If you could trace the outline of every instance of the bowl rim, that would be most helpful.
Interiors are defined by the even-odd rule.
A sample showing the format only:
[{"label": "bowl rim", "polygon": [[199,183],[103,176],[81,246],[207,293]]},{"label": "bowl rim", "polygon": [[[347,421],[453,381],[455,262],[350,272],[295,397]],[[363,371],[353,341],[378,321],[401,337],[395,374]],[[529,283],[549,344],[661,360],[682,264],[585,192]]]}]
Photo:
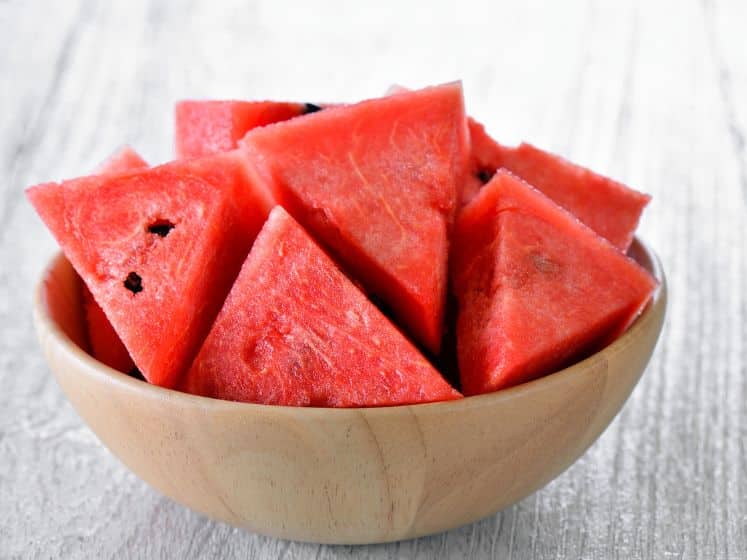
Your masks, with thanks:
[{"label": "bowl rim", "polygon": [[61,251],[56,252],[45,267],[35,287],[33,303],[34,322],[38,335],[47,334],[64,353],[68,361],[76,362],[80,367],[79,372],[94,377],[98,381],[112,384],[126,391],[140,393],[145,397],[203,409],[207,411],[259,412],[263,414],[298,415],[313,417],[322,414],[329,417],[335,416],[341,419],[361,413],[379,415],[401,414],[416,407],[419,413],[448,413],[474,407],[495,406],[504,401],[528,396],[537,391],[542,391],[564,383],[574,376],[586,371],[597,362],[624,349],[653,318],[657,309],[663,305],[662,313],[666,313],[667,281],[660,260],[655,252],[636,235],[629,250],[641,254],[639,259],[632,259],[652,274],[658,283],[650,301],[631,326],[619,337],[601,350],[567,367],[539,378],[503,390],[446,401],[374,407],[337,408],[331,407],[302,407],[240,402],[196,395],[151,384],[131,377],[100,362],[73,341],[49,314],[47,302],[46,278],[67,258]]}]

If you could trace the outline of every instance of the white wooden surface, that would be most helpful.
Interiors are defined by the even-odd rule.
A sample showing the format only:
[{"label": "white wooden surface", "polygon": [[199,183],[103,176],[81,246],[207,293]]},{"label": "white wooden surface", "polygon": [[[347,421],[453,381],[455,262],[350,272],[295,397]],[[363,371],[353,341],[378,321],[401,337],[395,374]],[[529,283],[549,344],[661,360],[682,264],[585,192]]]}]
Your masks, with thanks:
[{"label": "white wooden surface", "polygon": [[[366,6],[353,2],[172,2],[140,0],[126,2],[2,0],[0,12],[0,557],[191,558],[201,557],[306,558],[736,558],[747,558],[747,27],[747,5],[742,2],[510,2],[485,4],[380,2]],[[671,284],[671,308],[659,348],[639,387],[613,425],[577,464],[539,493],[488,519],[445,534],[391,545],[353,548],[310,545],[269,539],[209,521],[157,495],[119,464],[77,418],[43,363],[30,322],[31,286],[56,246],[22,196],[25,185],[84,174],[121,143],[131,143],[153,163],[171,157],[172,103],[182,97],[286,98],[312,101],[349,100],[380,94],[392,81],[416,86],[463,78],[469,109],[502,141],[531,140],[655,195],[640,230],[662,257]]]}]

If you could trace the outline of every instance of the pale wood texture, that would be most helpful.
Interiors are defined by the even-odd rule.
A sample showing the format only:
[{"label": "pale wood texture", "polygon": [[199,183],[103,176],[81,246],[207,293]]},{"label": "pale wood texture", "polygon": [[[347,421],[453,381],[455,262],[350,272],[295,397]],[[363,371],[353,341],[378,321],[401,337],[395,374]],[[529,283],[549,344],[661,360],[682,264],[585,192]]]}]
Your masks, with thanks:
[{"label": "pale wood texture", "polygon": [[[747,109],[746,3],[740,2],[502,2],[470,9],[454,2],[408,3],[317,2],[295,5],[284,3],[120,1],[0,2],[0,186],[0,557],[89,557],[418,558],[744,558],[747,554]],[[380,93],[391,81],[415,86],[463,77],[470,111],[506,142],[528,139],[655,195],[642,223],[642,235],[660,254],[670,281],[670,313],[654,360],[618,418],[578,463],[540,492],[488,519],[441,535],[389,545],[355,548],[308,545],[262,537],[207,520],[163,498],[127,471],[99,442],[73,411],[45,365],[31,326],[32,285],[56,247],[21,195],[25,185],[86,173],[121,143],[130,142],[154,163],[171,155],[172,102],[184,96],[284,97],[311,100],[351,100]]]}]

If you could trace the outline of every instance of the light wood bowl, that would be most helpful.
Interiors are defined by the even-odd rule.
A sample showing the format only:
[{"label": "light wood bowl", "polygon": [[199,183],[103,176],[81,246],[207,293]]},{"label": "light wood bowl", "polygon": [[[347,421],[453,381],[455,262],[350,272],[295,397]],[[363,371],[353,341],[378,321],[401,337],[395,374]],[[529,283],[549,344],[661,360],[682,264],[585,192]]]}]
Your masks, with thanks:
[{"label": "light wood bowl", "polygon": [[194,396],[153,386],[129,377],[99,363],[83,350],[84,335],[80,299],[80,280],[61,254],[51,262],[37,289],[34,312],[36,328],[48,363],[73,406],[106,446],[135,473],[166,496],[204,515],[264,534],[296,540],[345,544],[395,541],[447,530],[488,516],[536,491],[564,471],[597,439],[623,405],[648,363],[661,329],[666,309],[666,287],[663,273],[655,255],[637,240],[630,253],[662,282],[652,302],[628,332],[611,345],[587,359],[550,376],[503,391],[450,402],[385,408],[351,409],[296,408],[235,403]]}]

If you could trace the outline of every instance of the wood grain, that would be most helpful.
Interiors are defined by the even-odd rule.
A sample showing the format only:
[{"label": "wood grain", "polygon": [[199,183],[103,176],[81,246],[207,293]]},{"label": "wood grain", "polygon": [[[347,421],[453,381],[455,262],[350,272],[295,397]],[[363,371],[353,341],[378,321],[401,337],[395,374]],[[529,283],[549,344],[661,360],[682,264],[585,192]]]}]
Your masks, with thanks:
[{"label": "wood grain", "polygon": [[[435,1],[427,12],[403,2],[352,3],[318,2],[300,6],[282,2],[167,3],[156,0],[99,3],[85,0],[48,3],[1,1],[0,172],[0,484],[0,557],[88,557],[423,558],[744,558],[747,554],[747,115],[746,4],[735,2],[501,2],[473,9]],[[662,340],[645,376],[616,421],[578,463],[545,489],[491,518],[444,534],[395,544],[358,548],[307,545],[261,537],[204,519],[157,495],[117,462],[75,415],[43,362],[31,325],[31,286],[56,247],[22,196],[22,188],[36,182],[84,174],[123,142],[130,142],[152,162],[165,161],[171,153],[171,110],[175,99],[192,96],[350,100],[378,94],[392,82],[415,86],[457,78],[464,78],[469,110],[506,143],[528,139],[655,195],[643,219],[642,234],[661,256],[670,281],[670,311]]]}]

